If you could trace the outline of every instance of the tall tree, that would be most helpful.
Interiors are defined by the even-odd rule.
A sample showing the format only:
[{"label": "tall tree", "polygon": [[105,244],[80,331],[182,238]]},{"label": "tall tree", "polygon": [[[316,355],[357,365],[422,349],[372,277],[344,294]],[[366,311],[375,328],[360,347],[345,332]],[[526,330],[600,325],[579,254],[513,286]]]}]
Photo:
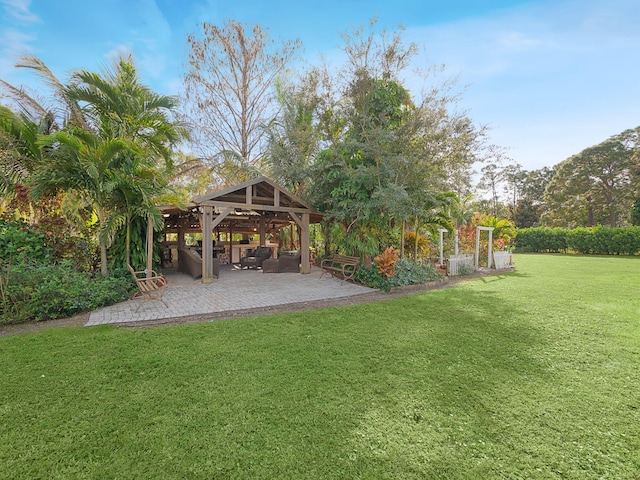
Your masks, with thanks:
[{"label": "tall tree", "polygon": [[143,152],[147,163],[160,167],[171,168],[173,147],[189,136],[186,129],[173,115],[178,106],[178,97],[157,94],[148,87],[140,83],[138,72],[132,56],[118,58],[101,73],[83,70],[75,72],[71,77],[71,84],[66,88],[67,96],[75,102],[84,105],[83,109],[89,120],[90,125],[102,138],[117,138],[126,139],[136,144]]},{"label": "tall tree", "polygon": [[503,178],[503,171],[499,164],[494,163],[490,163],[483,166],[481,170],[482,176],[478,185],[478,188],[488,192],[490,196],[491,210],[492,215],[498,216],[499,212],[500,199],[499,194],[500,188]]},{"label": "tall tree", "polygon": [[68,97],[64,85],[39,58],[31,55],[25,55],[19,59],[15,67],[28,69],[35,73],[49,90],[51,94],[43,100],[38,100],[24,88],[14,86],[0,79],[3,96],[9,99],[11,107],[0,107],[0,191],[5,203],[11,201],[10,208],[22,209],[21,215],[36,222],[46,209],[50,209],[53,196],[49,196],[46,203],[42,197],[38,203],[32,201],[28,185],[30,176],[47,161],[49,151],[43,151],[38,144],[39,136],[49,134],[68,124],[85,125],[84,118],[77,103]]},{"label": "tall tree", "polygon": [[280,81],[277,85],[278,100],[281,106],[280,115],[267,127],[268,139],[268,150],[263,163],[263,168],[269,172],[273,179],[293,192],[298,195],[304,194],[311,168],[319,151],[321,143],[320,131],[317,122],[318,108],[321,100],[318,92],[321,80],[321,72],[315,68],[297,84]]},{"label": "tall tree", "polygon": [[638,132],[634,130],[627,130],[579,153],[564,161],[556,167],[553,177],[547,187],[545,198],[549,209],[544,218],[548,224],[564,226],[606,224],[612,227],[628,223],[633,201],[638,197],[638,185],[636,179],[637,166],[634,160],[638,143]]},{"label": "tall tree", "polygon": [[517,202],[512,218],[518,228],[525,228],[541,225],[541,216],[546,210],[546,206],[544,198],[546,188],[553,175],[553,170],[547,166],[540,169],[531,171],[523,171],[523,179],[520,188],[520,197]]},{"label": "tall tree", "polygon": [[322,102],[319,128],[326,146],[318,156],[313,177],[312,200],[332,220],[340,225],[339,242],[344,251],[364,256],[376,254],[384,243],[392,240],[395,227],[410,219],[422,226],[433,218],[445,225],[446,197],[439,195],[448,190],[447,172],[473,158],[470,152],[478,134],[467,117],[451,111],[456,99],[448,95],[449,89],[430,86],[427,94],[422,92],[413,97],[398,78],[417,50],[413,44],[404,45],[400,32],[375,32],[375,22],[371,22],[369,30],[361,29],[344,36],[347,65],[333,81],[338,87],[326,91],[342,93],[342,97]]},{"label": "tall tree", "polygon": [[217,161],[239,159],[239,164],[257,167],[266,147],[264,128],[275,116],[278,106],[275,100],[274,83],[301,46],[300,40],[286,41],[279,45],[258,25],[250,27],[230,19],[221,27],[206,22],[200,25],[199,31],[186,37],[189,47],[188,62],[189,69],[184,78],[187,114],[193,126],[199,146],[204,149],[202,156]]},{"label": "tall tree", "polygon": [[504,187],[511,219],[514,219],[517,214],[518,203],[522,196],[522,192],[527,176],[527,172],[523,170],[521,165],[515,162],[506,165],[503,170],[502,174]]}]

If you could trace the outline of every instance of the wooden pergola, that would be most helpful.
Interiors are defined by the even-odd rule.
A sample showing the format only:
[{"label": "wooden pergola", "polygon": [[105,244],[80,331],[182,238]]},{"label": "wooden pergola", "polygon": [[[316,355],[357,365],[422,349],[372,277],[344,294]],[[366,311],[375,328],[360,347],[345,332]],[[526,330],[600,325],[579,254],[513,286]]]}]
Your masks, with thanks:
[{"label": "wooden pergola", "polygon": [[201,232],[203,240],[202,245],[202,283],[211,283],[213,279],[213,244],[210,240],[214,231],[232,233],[253,234],[259,233],[261,247],[265,245],[267,234],[276,232],[293,222],[300,228],[301,274],[310,273],[309,236],[309,224],[321,222],[322,214],[287,190],[266,177],[262,176],[225,189],[196,198],[191,202],[181,207],[167,205],[159,207],[165,218],[165,228],[167,232],[177,232],[179,247],[184,247],[184,233],[189,232]]}]

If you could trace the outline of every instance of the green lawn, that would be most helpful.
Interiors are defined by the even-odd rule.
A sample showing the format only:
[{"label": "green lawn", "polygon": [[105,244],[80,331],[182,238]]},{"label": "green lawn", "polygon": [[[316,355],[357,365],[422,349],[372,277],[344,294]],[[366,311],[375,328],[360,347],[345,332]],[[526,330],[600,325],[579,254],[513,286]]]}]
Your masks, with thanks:
[{"label": "green lawn", "polygon": [[0,339],[0,478],[93,478],[386,479],[586,478],[640,479],[640,258],[518,255],[516,272],[483,278],[451,288],[373,304],[257,318],[141,330],[109,328],[57,328]]}]

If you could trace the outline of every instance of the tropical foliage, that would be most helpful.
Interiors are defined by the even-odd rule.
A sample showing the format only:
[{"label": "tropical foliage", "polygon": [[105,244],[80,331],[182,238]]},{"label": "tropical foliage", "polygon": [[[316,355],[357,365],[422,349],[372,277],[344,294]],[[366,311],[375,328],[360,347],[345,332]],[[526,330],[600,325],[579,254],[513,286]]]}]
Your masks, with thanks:
[{"label": "tropical foliage", "polygon": [[418,236],[455,225],[447,211],[458,195],[452,191],[464,191],[468,179],[461,173],[479,158],[475,150],[482,135],[482,129],[476,129],[468,118],[454,111],[456,97],[449,94],[449,84],[429,85],[428,94],[410,92],[401,81],[402,73],[417,53],[416,45],[404,42],[400,32],[377,31],[373,21],[368,30],[362,29],[343,35],[346,63],[336,76],[331,69],[312,69],[299,82],[282,85],[280,91],[282,113],[269,129],[269,154],[265,158],[265,168],[326,214],[328,240],[325,244],[325,253],[334,250],[364,258],[376,256],[389,244],[401,247],[406,226]]},{"label": "tropical foliage", "polygon": [[[162,226],[153,200],[167,190],[168,176],[172,166],[172,148],[187,135],[185,130],[170,114],[178,106],[175,98],[158,95],[140,83],[132,58],[120,58],[102,74],[86,71],[75,72],[65,86],[36,58],[28,57],[19,65],[37,72],[53,89],[54,96],[64,108],[63,112],[46,110],[25,94],[21,95],[14,89],[17,105],[23,113],[19,115],[6,108],[2,110],[4,146],[8,160],[2,163],[3,191],[18,194],[23,185],[33,206],[62,192],[68,194],[61,202],[77,205],[76,215],[88,222],[97,219],[97,237],[100,248],[100,267],[104,276],[108,271],[108,249],[117,231],[124,227],[125,257],[120,260],[130,264],[130,243],[132,222],[136,218],[152,218],[157,228]],[[17,212],[24,217],[37,209],[31,207],[30,212]]]},{"label": "tropical foliage", "polygon": [[[621,226],[640,223],[639,130],[631,128],[575,155],[553,168],[527,171],[507,157],[503,148],[485,144],[485,129],[458,110],[459,91],[454,80],[443,78],[441,68],[427,68],[420,85],[407,86],[404,73],[421,58],[417,44],[406,42],[401,28],[389,33],[374,20],[368,25],[342,34],[344,63],[301,70],[288,69],[301,51],[299,40],[274,42],[260,25],[249,26],[230,20],[219,26],[204,23],[188,39],[188,66],[184,77],[186,97],[180,112],[177,98],[158,94],[142,84],[132,57],[119,58],[101,72],[78,70],[62,81],[39,59],[28,54],[16,64],[38,76],[46,93],[37,96],[0,80],[5,104],[0,106],[0,216],[9,221],[19,220],[36,227],[55,266],[71,260],[76,271],[93,273],[98,267],[103,276],[128,264],[140,269],[146,262],[146,230],[149,223],[159,232],[163,223],[155,204],[184,202],[211,189],[266,174],[326,214],[323,223],[313,229],[313,245],[319,257],[335,252],[359,256],[367,266],[388,247],[399,250],[399,259],[381,274],[375,268],[363,276],[397,279],[396,265],[405,273],[433,258],[440,230],[447,229],[450,244],[457,230],[462,250],[474,251],[477,225],[493,227],[494,248],[501,249],[513,244],[517,227],[558,226],[566,227]],[[577,230],[570,233],[538,235],[554,241],[534,240],[530,249],[620,253],[633,251],[632,231]],[[293,229],[280,232],[282,242],[295,249],[298,236]],[[11,262],[21,262],[27,255],[13,247]],[[480,170],[480,184],[473,188],[474,166]],[[617,239],[615,247],[601,239],[606,233]],[[185,152],[176,151],[188,139],[192,140]],[[475,192],[484,190],[488,198],[479,198]]]},{"label": "tropical foliage", "polygon": [[[46,107],[37,102],[22,89],[1,83],[13,103],[7,107],[0,107],[0,182],[3,240],[0,245],[0,280],[2,299],[1,321],[8,322],[43,319],[69,315],[127,298],[131,285],[131,279],[109,276],[109,265],[117,272],[130,263],[140,269],[146,262],[146,254],[142,256],[148,221],[161,230],[161,218],[155,207],[156,199],[168,189],[174,148],[188,133],[172,115],[178,104],[175,98],[159,95],[140,83],[132,58],[120,58],[102,73],[79,71],[72,74],[66,83],[60,82],[39,59],[28,55],[17,65],[36,73],[51,93]],[[100,269],[104,279],[93,278],[96,266]],[[115,239],[123,246],[109,251]],[[99,246],[99,257],[94,253]]]}]

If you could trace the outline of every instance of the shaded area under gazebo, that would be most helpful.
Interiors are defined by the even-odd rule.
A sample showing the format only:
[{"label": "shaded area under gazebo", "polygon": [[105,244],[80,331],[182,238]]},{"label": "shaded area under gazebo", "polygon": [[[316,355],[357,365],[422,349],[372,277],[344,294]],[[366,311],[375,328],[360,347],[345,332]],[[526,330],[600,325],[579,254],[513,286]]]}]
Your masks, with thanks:
[{"label": "shaded area under gazebo", "polygon": [[[248,247],[248,241],[233,242],[233,234],[241,234],[245,237],[259,235],[258,246],[266,246],[268,234],[273,234],[293,223],[298,227],[300,234],[300,273],[308,274],[311,268],[309,249],[309,225],[321,222],[322,214],[287,190],[264,176],[234,186],[199,197],[184,205],[164,205],[159,207],[165,219],[165,233],[177,233],[177,250],[186,249],[185,235],[189,233],[200,233],[202,237],[201,253],[202,263],[202,283],[211,283],[214,276],[214,253],[218,254],[224,249],[225,255],[229,255],[229,263],[239,260],[243,247]],[[226,233],[228,239],[224,244],[218,243],[221,233]]]}]

